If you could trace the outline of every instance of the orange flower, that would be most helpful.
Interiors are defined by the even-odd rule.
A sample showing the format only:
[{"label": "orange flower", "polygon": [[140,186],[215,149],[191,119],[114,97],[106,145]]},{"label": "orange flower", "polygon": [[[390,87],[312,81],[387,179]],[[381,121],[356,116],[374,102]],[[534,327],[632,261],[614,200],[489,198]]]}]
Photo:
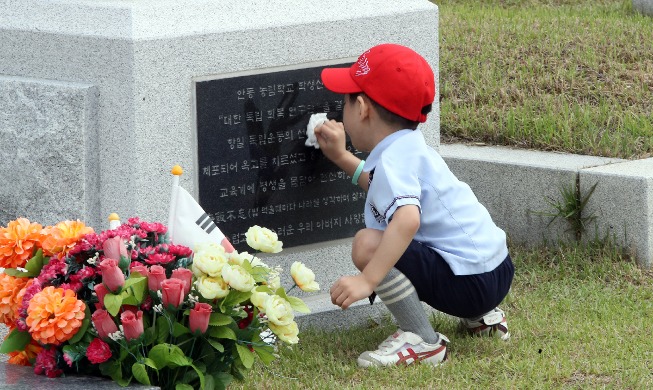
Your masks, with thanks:
[{"label": "orange flower", "polygon": [[27,278],[19,278],[10,276],[0,272],[0,321],[9,326],[13,326],[15,321],[18,316],[17,312],[22,302],[22,295],[20,300],[18,300],[20,291],[25,287],[29,279]]},{"label": "orange flower", "polygon": [[8,353],[9,356],[8,363],[16,365],[31,366],[37,355],[43,348],[39,344],[33,340],[26,346],[25,350],[21,351],[16,351]]},{"label": "orange flower", "polygon": [[85,303],[76,298],[76,294],[71,290],[66,290],[49,286],[38,293],[30,300],[26,322],[33,339],[43,344],[51,344],[58,345],[74,336],[81,326],[85,315]]},{"label": "orange flower", "polygon": [[0,227],[0,267],[9,268],[24,267],[28,260],[32,257],[34,249],[36,248],[42,239],[42,226],[37,223],[31,223],[27,218],[19,218],[8,223],[7,227]]},{"label": "orange flower", "polygon": [[76,221],[64,221],[59,223],[53,227],[51,226],[45,228],[44,232],[46,236],[42,244],[46,256],[50,256],[54,254],[62,252],[65,254],[74,246],[77,241],[87,234],[93,233],[95,231],[90,227],[88,227],[82,222],[78,220]]}]

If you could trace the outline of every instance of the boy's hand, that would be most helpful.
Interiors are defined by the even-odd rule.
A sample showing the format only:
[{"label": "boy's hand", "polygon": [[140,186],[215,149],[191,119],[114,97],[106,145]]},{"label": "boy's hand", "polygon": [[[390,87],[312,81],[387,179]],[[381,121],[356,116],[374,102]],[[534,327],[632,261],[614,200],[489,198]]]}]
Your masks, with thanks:
[{"label": "boy's hand", "polygon": [[343,123],[333,120],[324,122],[321,126],[316,127],[314,131],[321,150],[327,158],[337,164],[340,159],[348,153],[346,149],[346,136]]},{"label": "boy's hand", "polygon": [[331,288],[330,291],[332,303],[342,308],[343,310],[348,308],[353,303],[370,296],[373,292],[373,287],[367,280],[363,274],[352,276],[344,276],[337,280]]}]

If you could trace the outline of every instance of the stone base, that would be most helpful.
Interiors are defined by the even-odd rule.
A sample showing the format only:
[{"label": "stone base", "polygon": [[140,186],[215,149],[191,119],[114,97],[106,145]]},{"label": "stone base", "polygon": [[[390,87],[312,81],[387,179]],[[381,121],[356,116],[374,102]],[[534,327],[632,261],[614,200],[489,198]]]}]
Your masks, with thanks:
[{"label": "stone base", "polygon": [[653,16],[653,0],[632,0],[633,9],[646,15]]}]

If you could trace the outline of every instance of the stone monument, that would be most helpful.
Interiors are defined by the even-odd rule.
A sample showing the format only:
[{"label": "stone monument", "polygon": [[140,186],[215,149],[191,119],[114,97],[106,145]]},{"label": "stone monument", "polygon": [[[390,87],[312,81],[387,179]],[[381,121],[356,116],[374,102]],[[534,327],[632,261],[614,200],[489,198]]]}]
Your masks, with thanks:
[{"label": "stone monument", "polygon": [[[362,224],[360,203],[363,196],[345,175],[326,162],[320,152],[303,145],[305,127],[312,112],[325,112],[336,118],[342,110],[340,98],[322,89],[318,71],[325,66],[352,63],[365,49],[386,41],[413,47],[428,60],[438,77],[438,7],[427,0],[392,2],[377,0],[327,0],[317,3],[303,1],[167,0],[111,1],[81,0],[6,0],[0,13],[0,176],[0,226],[22,215],[45,226],[66,219],[80,219],[99,231],[108,228],[108,214],[166,222],[170,198],[171,168],[178,163],[186,170],[180,184],[195,196],[238,248],[247,226],[258,224],[275,230],[288,245],[277,261],[286,268],[297,259],[312,267],[325,291],[338,276],[353,272],[349,254],[350,237]],[[437,102],[423,130],[430,145],[439,145],[439,106]]]}]

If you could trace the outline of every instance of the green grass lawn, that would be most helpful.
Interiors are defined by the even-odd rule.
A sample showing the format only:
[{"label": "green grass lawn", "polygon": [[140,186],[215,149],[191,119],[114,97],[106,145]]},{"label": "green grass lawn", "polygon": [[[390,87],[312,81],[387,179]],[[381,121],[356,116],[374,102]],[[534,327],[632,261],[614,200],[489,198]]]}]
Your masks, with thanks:
[{"label": "green grass lawn", "polygon": [[281,348],[279,359],[268,366],[257,364],[245,382],[236,382],[229,388],[301,389],[308,388],[331,389],[396,389],[400,388],[487,389],[513,388],[518,389],[580,388],[653,389],[653,281],[651,273],[640,269],[626,257],[606,245],[586,246],[569,245],[556,248],[512,248],[516,269],[516,275],[511,292],[501,307],[506,311],[512,336],[508,342],[471,337],[458,331],[456,319],[439,315],[433,319],[434,327],[451,339],[449,361],[440,367],[420,366],[367,370],[356,367],[356,358],[362,351],[373,348],[396,328],[388,321],[385,325],[333,331],[301,330],[299,344],[291,349]]},{"label": "green grass lawn", "polygon": [[653,18],[633,12],[631,0],[444,0],[433,2],[439,5],[441,121],[442,142],[469,141],[601,156],[628,158],[643,158],[653,156]]}]

